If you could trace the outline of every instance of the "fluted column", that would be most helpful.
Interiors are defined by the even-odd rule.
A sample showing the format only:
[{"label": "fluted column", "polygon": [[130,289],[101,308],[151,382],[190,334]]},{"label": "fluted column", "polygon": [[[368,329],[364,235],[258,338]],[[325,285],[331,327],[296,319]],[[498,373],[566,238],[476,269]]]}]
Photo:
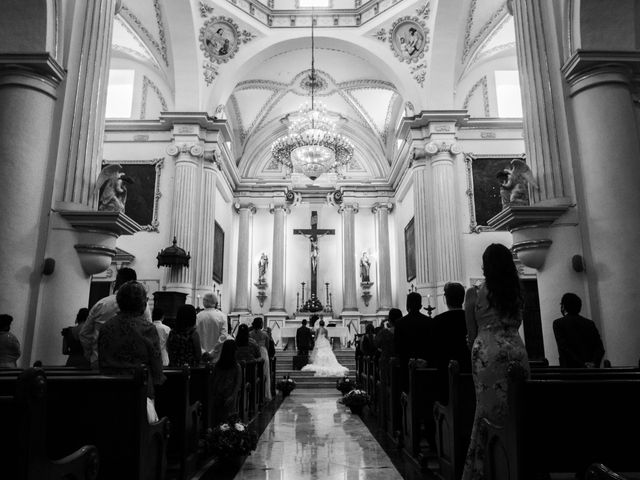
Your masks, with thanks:
[{"label": "fluted column", "polygon": [[[199,168],[200,158],[203,154],[203,148],[197,144],[171,144],[167,149],[167,153],[172,156],[176,156],[173,195],[173,206],[169,236],[177,238],[177,245],[188,252],[196,252],[196,233],[198,188],[200,179]],[[197,261],[193,258],[189,267],[175,268],[169,268],[165,269],[167,273],[166,284],[169,290],[181,291],[192,295],[193,283],[193,271],[197,269]]]},{"label": "fluted column", "polygon": [[461,253],[460,248],[460,225],[456,203],[456,188],[454,164],[456,156],[461,153],[460,147],[454,143],[446,142],[431,142],[426,145],[425,151],[431,159],[431,175],[433,188],[431,205],[433,222],[431,223],[435,239],[435,258],[436,282],[439,287],[449,281],[462,281]]},{"label": "fluted column", "polygon": [[199,295],[204,295],[204,293],[211,292],[213,284],[214,241],[215,223],[215,211],[216,189],[218,165],[214,157],[205,157],[203,162],[202,181],[202,185],[200,197],[200,209],[199,222],[200,230],[197,241],[196,255],[195,259],[197,271],[196,272],[196,289]]},{"label": "fluted column", "polygon": [[286,214],[290,212],[286,205],[275,205],[269,210],[274,216],[273,238],[272,271],[271,305],[270,312],[283,312],[285,305],[285,242]]},{"label": "fluted column", "polygon": [[72,30],[66,66],[68,72],[65,84],[64,105],[60,127],[58,154],[59,164],[66,167],[58,169],[58,182],[65,187],[56,193],[56,199],[66,202],[88,205],[95,208],[98,200],[93,191],[94,183],[101,166],[105,118],[106,99],[112,43],[113,20],[119,6],[117,0],[87,0],[82,2],[76,2],[72,22]]},{"label": "fluted column", "polygon": [[249,293],[250,287],[249,283],[250,273],[250,258],[251,236],[252,217],[256,210],[255,206],[252,204],[243,205],[236,203],[235,209],[239,216],[238,251],[237,255],[236,278],[236,287],[234,312],[239,313],[246,313],[250,312],[250,297]]},{"label": "fluted column", "polygon": [[355,247],[355,215],[358,211],[358,204],[342,204],[339,211],[342,215],[342,229],[343,237],[342,242],[343,264],[343,311],[349,312],[352,311],[357,311],[356,278]]},{"label": "fluted column", "polygon": [[413,183],[414,218],[415,246],[416,272],[416,283],[418,288],[422,289],[432,285],[435,281],[436,275],[436,269],[432,259],[432,253],[435,243],[434,229],[431,216],[432,186],[430,175],[431,167],[428,162],[428,158],[425,150],[421,149],[414,153],[412,169]]},{"label": "fluted column", "polygon": [[394,205],[390,203],[377,203],[373,206],[372,211],[376,219],[376,229],[378,260],[378,273],[377,277],[378,287],[378,311],[386,311],[392,308],[392,293],[391,276],[390,253],[389,230],[388,216]]}]

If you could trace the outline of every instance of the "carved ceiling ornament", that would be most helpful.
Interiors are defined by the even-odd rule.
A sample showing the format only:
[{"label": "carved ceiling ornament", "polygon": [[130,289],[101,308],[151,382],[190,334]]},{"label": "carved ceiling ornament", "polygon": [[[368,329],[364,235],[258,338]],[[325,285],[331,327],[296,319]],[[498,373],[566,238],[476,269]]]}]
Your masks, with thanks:
[{"label": "carved ceiling ornament", "polygon": [[401,62],[416,63],[423,58],[425,53],[428,49],[429,43],[429,30],[426,25],[425,21],[416,16],[411,17],[407,16],[397,19],[393,24],[388,34],[387,40],[394,54]]},{"label": "carved ceiling ornament", "polygon": [[214,16],[205,22],[200,31],[200,47],[206,57],[211,61],[219,64],[225,63],[234,57],[239,49],[241,33],[237,24],[230,18],[222,16],[218,17]]}]

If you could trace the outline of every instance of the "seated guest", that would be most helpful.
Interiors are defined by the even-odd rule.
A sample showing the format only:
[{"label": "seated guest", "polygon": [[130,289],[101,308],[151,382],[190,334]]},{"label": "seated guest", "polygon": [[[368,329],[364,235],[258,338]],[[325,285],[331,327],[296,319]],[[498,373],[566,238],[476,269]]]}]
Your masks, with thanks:
[{"label": "seated guest", "polygon": [[171,328],[163,323],[164,317],[164,311],[159,307],[155,307],[152,312],[152,317],[153,323],[156,328],[158,332],[160,344],[162,358],[162,362],[163,366],[169,366],[169,358],[168,353],[166,347],[166,343],[169,335],[171,331]]},{"label": "seated guest", "polygon": [[365,328],[365,334],[361,337],[360,342],[360,350],[363,355],[367,355],[373,357],[377,355],[377,349],[375,345],[375,328],[372,323],[368,323]]},{"label": "seated guest", "polygon": [[20,344],[18,340],[10,331],[10,326],[13,320],[13,316],[6,314],[0,314],[0,368],[17,368],[17,360],[21,355]]},{"label": "seated guest", "polygon": [[214,411],[214,420],[215,424],[225,421],[231,416],[238,414],[237,407],[238,394],[241,388],[242,374],[240,366],[236,359],[236,341],[230,339],[224,341],[219,359],[214,368],[213,379]]},{"label": "seated guest", "polygon": [[147,304],[147,293],[143,284],[135,281],[129,281],[122,285],[118,290],[116,298],[119,309],[119,313],[102,325],[98,339],[98,355],[100,372],[107,375],[120,374],[129,374],[144,363],[148,367],[149,377],[147,396],[154,399],[154,385],[161,385],[165,380],[162,368],[161,354],[157,329],[145,318],[145,311]]},{"label": "seated guest", "polygon": [[402,313],[398,308],[393,308],[389,310],[386,328],[382,328],[376,335],[374,343],[379,352],[379,365],[381,377],[383,381],[388,382],[389,364],[389,359],[395,355],[394,333],[396,321],[402,317]]},{"label": "seated guest", "polygon": [[236,336],[236,361],[246,361],[255,360],[261,358],[261,353],[258,345],[249,335],[249,327],[245,324],[239,324]]},{"label": "seated guest", "polygon": [[186,364],[192,367],[197,366],[200,362],[202,353],[200,339],[195,327],[197,314],[194,305],[185,304],[180,306],[176,315],[176,327],[170,331],[167,341],[167,350],[169,357],[169,365],[173,367],[180,367]]},{"label": "seated guest", "polygon": [[296,331],[296,344],[298,352],[298,355],[308,355],[310,350],[313,348],[313,334],[310,328],[307,327],[307,320],[303,319],[300,327]]},{"label": "seated guest", "polygon": [[61,333],[63,337],[63,354],[69,356],[66,362],[66,366],[82,368],[90,368],[90,364],[88,360],[84,355],[84,351],[79,338],[79,332],[87,318],[89,312],[89,308],[80,308],[77,314],[74,326],[64,328]]},{"label": "seated guest", "polygon": [[441,313],[434,318],[436,342],[434,366],[439,369],[438,391],[435,398],[444,404],[448,403],[448,367],[450,360],[456,360],[459,364],[461,372],[471,372],[471,354],[467,344],[467,333],[465,315],[463,305],[465,294],[465,288],[459,283],[449,282],[444,285],[444,296],[448,311]]},{"label": "seated guest", "polygon": [[560,366],[572,368],[598,368],[605,352],[600,335],[593,321],[579,315],[582,304],[581,298],[572,293],[565,293],[561,300],[561,312],[563,316],[553,321],[553,330],[556,338],[559,354]]}]

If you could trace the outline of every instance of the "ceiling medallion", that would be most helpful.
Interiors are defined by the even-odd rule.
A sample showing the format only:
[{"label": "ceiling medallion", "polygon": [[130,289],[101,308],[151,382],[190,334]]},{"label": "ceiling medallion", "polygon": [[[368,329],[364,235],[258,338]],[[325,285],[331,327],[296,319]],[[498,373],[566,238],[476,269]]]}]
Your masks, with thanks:
[{"label": "ceiling medallion", "polygon": [[304,75],[300,82],[300,87],[305,91],[311,94],[312,90],[317,94],[317,93],[327,89],[328,83],[326,79],[320,74],[316,70],[316,72],[311,73],[310,71],[308,75]]},{"label": "ceiling medallion", "polygon": [[425,53],[428,49],[429,39],[428,35],[429,31],[424,21],[417,17],[404,16],[396,20],[392,26],[388,34],[388,40],[394,54],[400,61],[409,63],[416,62],[423,58]]},{"label": "ceiling medallion", "polygon": [[240,39],[240,31],[238,27],[232,19],[223,16],[219,17],[212,17],[206,21],[200,31],[200,47],[207,58],[216,63],[224,63],[233,58],[239,49]]}]

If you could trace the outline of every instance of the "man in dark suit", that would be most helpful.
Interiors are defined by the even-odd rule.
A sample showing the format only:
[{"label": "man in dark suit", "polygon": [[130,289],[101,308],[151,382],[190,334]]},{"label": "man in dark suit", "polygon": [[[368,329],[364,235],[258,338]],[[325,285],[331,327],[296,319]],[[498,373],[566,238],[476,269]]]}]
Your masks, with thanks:
[{"label": "man in dark suit", "polygon": [[561,300],[561,312],[564,316],[553,321],[553,328],[558,347],[560,366],[574,368],[598,368],[605,352],[600,335],[593,321],[579,315],[582,304],[581,299],[573,293],[565,293]]},{"label": "man in dark suit", "polygon": [[438,391],[436,393],[436,399],[444,404],[448,403],[448,365],[451,360],[455,360],[459,363],[461,372],[471,372],[471,355],[466,340],[467,333],[463,306],[465,290],[461,283],[449,282],[444,285],[444,296],[448,311],[441,313],[434,318],[434,323],[436,343],[435,366],[439,371]]},{"label": "man in dark suit", "polygon": [[296,334],[296,342],[298,353],[298,355],[308,355],[309,351],[313,348],[313,335],[311,331],[307,326],[307,320],[303,318],[302,322],[302,326],[297,329]]}]

